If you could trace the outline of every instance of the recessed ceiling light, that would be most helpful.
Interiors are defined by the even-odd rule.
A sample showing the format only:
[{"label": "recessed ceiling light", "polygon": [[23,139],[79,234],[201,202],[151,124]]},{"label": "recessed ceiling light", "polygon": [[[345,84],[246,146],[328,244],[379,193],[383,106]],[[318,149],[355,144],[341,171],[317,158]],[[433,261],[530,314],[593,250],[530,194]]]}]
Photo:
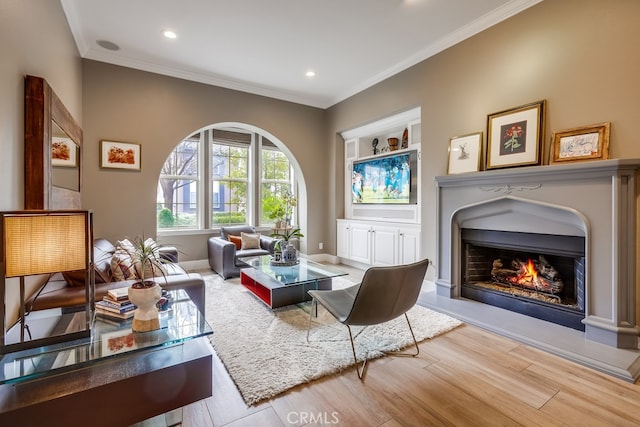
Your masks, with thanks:
[{"label": "recessed ceiling light", "polygon": [[310,77],[315,77],[315,72],[311,70],[305,73],[306,76],[312,78]]},{"label": "recessed ceiling light", "polygon": [[107,50],[113,51],[117,51],[121,48],[116,44],[112,42],[104,40],[98,40],[96,43],[101,47]]},{"label": "recessed ceiling light", "polygon": [[170,30],[163,30],[162,34],[167,38],[171,39],[175,39],[177,38],[177,34],[174,31]]}]

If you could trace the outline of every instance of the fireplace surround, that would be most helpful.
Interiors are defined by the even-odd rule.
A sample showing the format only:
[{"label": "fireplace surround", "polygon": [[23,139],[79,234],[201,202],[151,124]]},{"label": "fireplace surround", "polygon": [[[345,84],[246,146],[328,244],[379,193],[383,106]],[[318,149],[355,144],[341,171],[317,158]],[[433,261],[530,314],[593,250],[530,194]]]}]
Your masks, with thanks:
[{"label": "fireplace surround", "polygon": [[[437,177],[437,249],[435,290],[423,302],[436,309],[447,312],[468,322],[476,324],[634,382],[640,374],[640,354],[638,350],[639,328],[637,318],[636,232],[637,212],[636,180],[640,164],[640,159],[615,159],[567,164],[525,167]],[[495,232],[519,236],[540,235],[541,231],[558,239],[572,241],[578,252],[569,256],[582,263],[574,273],[578,278],[576,297],[579,328],[533,318],[525,313],[516,313],[467,298],[463,289],[468,239],[463,236]]]}]

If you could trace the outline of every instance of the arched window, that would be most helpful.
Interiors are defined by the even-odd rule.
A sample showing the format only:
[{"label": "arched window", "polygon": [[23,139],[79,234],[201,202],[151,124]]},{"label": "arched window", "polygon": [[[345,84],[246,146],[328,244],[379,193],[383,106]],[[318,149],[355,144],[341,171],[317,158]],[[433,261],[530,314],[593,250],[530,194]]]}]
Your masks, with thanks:
[{"label": "arched window", "polygon": [[[232,224],[248,224],[258,226],[273,226],[277,219],[275,212],[279,201],[285,193],[295,195],[296,189],[293,169],[287,156],[272,142],[261,134],[240,128],[223,128],[211,127],[197,132],[177,144],[166,160],[159,177],[157,197],[158,220],[157,225],[159,233],[178,230],[188,230],[209,229]],[[291,222],[296,223],[295,210]]]}]

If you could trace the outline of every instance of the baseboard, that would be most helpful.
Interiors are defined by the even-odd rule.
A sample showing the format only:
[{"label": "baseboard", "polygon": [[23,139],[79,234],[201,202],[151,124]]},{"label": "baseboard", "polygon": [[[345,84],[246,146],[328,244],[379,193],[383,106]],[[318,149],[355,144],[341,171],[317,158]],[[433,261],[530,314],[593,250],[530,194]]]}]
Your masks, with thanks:
[{"label": "baseboard", "polygon": [[208,259],[203,259],[201,260],[183,261],[179,262],[179,265],[187,271],[194,271],[199,270],[210,269],[210,266],[208,262]]}]

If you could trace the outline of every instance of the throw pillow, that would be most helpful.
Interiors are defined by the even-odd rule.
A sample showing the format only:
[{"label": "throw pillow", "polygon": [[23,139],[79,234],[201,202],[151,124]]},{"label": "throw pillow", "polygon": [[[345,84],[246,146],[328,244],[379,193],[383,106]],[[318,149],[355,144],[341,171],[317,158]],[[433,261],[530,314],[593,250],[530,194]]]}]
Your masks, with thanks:
[{"label": "throw pillow", "polygon": [[228,234],[229,241],[230,241],[235,244],[237,250],[243,249],[242,248],[242,240],[241,236],[229,235]]},{"label": "throw pillow", "polygon": [[135,269],[134,262],[131,255],[134,251],[134,247],[129,240],[125,239],[125,240],[117,242],[116,249],[111,260],[111,266],[113,278],[116,281],[121,281],[134,279],[138,279]]},{"label": "throw pillow", "polygon": [[241,242],[242,240],[241,248],[242,250],[249,249],[260,249],[260,233],[247,233],[241,232]]}]

